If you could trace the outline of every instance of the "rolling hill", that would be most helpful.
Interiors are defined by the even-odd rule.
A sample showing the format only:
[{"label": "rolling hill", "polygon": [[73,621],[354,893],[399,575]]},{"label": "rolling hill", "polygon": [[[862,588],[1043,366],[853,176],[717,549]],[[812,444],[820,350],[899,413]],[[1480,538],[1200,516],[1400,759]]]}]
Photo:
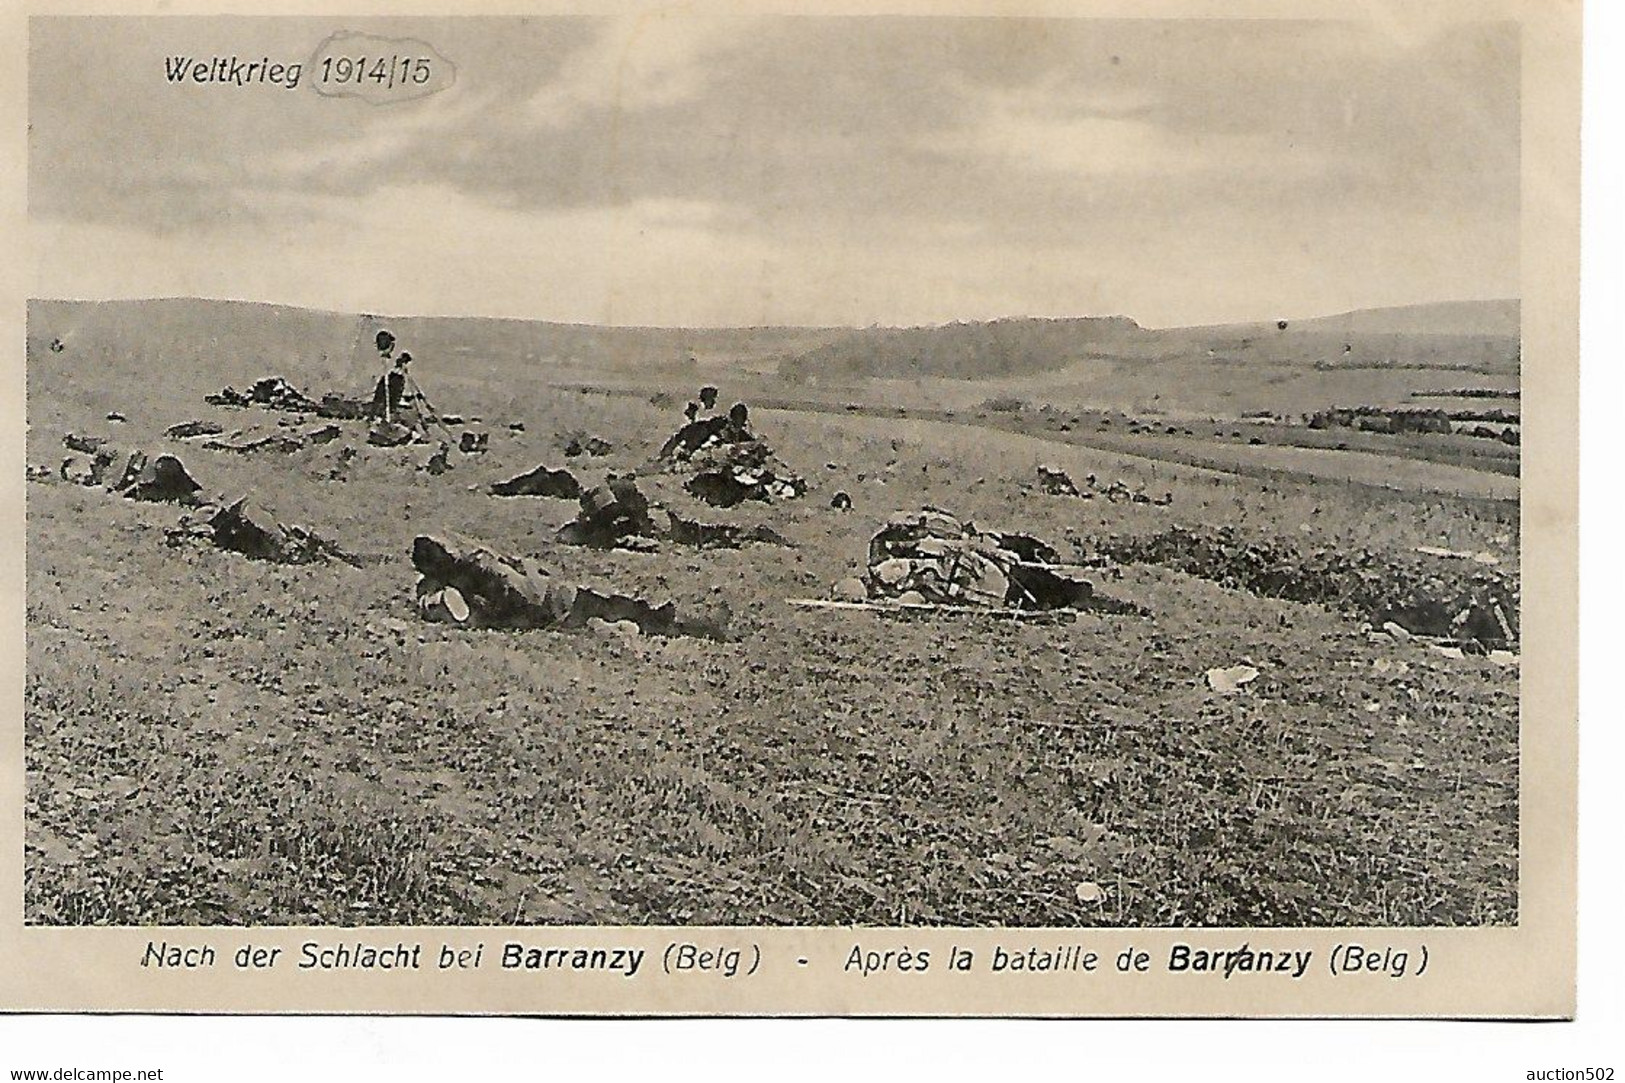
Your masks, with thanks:
[{"label": "rolling hill", "polygon": [[1467,301],[1354,311],[1320,318],[1195,327],[1145,328],[1124,317],[1057,320],[1017,319],[916,328],[858,330],[784,361],[779,372],[790,379],[935,376],[962,379],[985,379],[1059,372],[1083,360],[1204,361],[1299,367],[1376,368],[1453,368],[1492,373],[1516,373],[1520,355],[1517,301]]},{"label": "rolling hill", "polygon": [[485,372],[534,372],[538,365],[579,365],[607,371],[685,370],[700,365],[747,365],[809,350],[840,334],[839,330],[790,327],[709,329],[606,327],[522,320],[463,317],[372,316],[252,302],[178,298],[100,301],[32,300],[28,308],[29,357],[43,357],[54,339],[81,356],[100,357],[138,342],[161,344],[166,364],[209,368],[232,380],[279,372],[290,377],[358,378],[373,373],[378,364],[371,343],[376,330],[387,327],[428,371],[447,371],[475,366]]},{"label": "rolling hill", "polygon": [[679,374],[702,366],[776,372],[789,380],[936,377],[967,381],[1048,376],[1081,362],[1192,362],[1297,368],[1436,368],[1516,375],[1519,360],[1518,301],[1469,301],[1362,310],[1309,319],[1182,328],[1147,328],[1124,316],[1057,319],[1019,318],[908,328],[747,327],[705,328],[610,327],[492,318],[367,316],[250,302],[176,298],[106,301],[35,300],[29,303],[29,357],[40,357],[54,339],[84,356],[106,357],[134,340],[163,344],[163,362],[210,369],[237,380],[270,372],[341,379],[360,378],[377,367],[370,343],[376,329],[387,326],[419,361],[443,372],[473,365],[486,372],[534,375],[539,366],[578,366],[606,373]]}]

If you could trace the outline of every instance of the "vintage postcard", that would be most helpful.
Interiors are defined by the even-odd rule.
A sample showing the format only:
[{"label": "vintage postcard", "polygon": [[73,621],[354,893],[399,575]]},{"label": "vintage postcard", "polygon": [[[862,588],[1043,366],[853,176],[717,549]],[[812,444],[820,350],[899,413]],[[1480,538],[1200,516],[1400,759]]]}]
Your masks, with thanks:
[{"label": "vintage postcard", "polygon": [[1566,1018],[1574,1014],[1579,9],[1569,4],[1079,3],[901,6],[609,5],[385,15],[346,6],[7,7],[5,356],[7,719],[0,742],[0,1007],[17,1011]]}]

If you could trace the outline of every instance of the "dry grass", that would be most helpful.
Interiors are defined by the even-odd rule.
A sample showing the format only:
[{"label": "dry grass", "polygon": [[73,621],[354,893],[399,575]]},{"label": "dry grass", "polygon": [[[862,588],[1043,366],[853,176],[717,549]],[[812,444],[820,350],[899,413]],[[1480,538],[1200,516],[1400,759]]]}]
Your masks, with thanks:
[{"label": "dry grass", "polygon": [[[1514,922],[1517,915],[1517,671],[1365,639],[1346,618],[1317,607],[1257,598],[1162,569],[1132,566],[1101,589],[1147,607],[1150,617],[1088,615],[1060,624],[882,618],[792,610],[785,597],[820,593],[860,564],[868,534],[892,512],[937,502],[985,525],[1024,528],[1057,541],[1226,522],[1249,534],[1404,550],[1421,543],[1516,554],[1516,518],[1427,498],[1318,485],[1288,487],[960,426],[764,411],[757,426],[817,486],[805,501],[733,516],[772,524],[797,548],[607,554],[555,546],[550,535],[575,509],[564,501],[490,499],[483,485],[543,461],[562,465],[554,434],[583,428],[617,443],[616,455],[581,466],[584,480],[644,461],[679,418],[638,398],[557,392],[526,381],[501,392],[423,372],[443,408],[486,418],[494,450],[436,479],[413,469],[413,454],[366,448],[347,482],[323,482],[338,446],[268,459],[183,451],[206,488],[252,490],[279,512],[381,562],[288,569],[162,544],[176,513],[57,483],[28,486],[27,914],[36,923],[448,923],[1465,924]],[[587,634],[460,632],[414,620],[407,548],[415,532],[451,528],[539,557],[562,575],[692,602],[720,593],[737,613],[735,641],[606,641]],[[206,372],[131,386],[61,358],[30,358],[30,462],[55,462],[63,429],[103,429],[106,409],[126,412],[119,439],[156,447],[164,425],[211,414],[200,398],[230,379]],[[1023,491],[1039,458],[1175,494],[1171,508],[1039,497]],[[1243,696],[1215,697],[1202,671],[1244,660],[1263,671]],[[717,519],[664,481],[654,488],[688,515]],[[850,514],[827,507],[837,487],[857,498]],[[1078,901],[1083,880],[1105,888],[1099,902]]]}]

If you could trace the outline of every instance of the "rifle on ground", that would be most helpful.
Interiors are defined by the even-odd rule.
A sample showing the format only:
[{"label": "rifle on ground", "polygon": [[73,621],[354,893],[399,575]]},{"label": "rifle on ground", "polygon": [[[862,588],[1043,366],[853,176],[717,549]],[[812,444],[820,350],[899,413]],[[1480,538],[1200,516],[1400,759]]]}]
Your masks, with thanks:
[{"label": "rifle on ground", "polygon": [[406,375],[406,387],[419,405],[421,413],[447,436],[449,441],[455,444],[457,440],[455,435],[443,421],[438,410],[430,402],[411,376]]}]

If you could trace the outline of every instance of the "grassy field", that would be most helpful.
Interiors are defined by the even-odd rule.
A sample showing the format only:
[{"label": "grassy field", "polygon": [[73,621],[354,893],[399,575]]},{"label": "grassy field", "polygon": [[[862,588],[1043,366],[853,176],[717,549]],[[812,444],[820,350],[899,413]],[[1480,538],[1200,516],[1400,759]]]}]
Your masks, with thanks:
[{"label": "grassy field", "polygon": [[[983,526],[1027,530],[1080,554],[1096,539],[1226,524],[1249,538],[1409,555],[1417,544],[1495,553],[1517,573],[1517,505],[1429,491],[1428,474],[1398,488],[1258,477],[970,424],[790,409],[757,411],[754,425],[813,485],[804,500],[726,513],[694,503],[670,476],[646,479],[644,489],[694,519],[770,524],[795,545],[725,551],[595,552],[553,542],[573,502],[487,496],[486,484],[542,463],[563,466],[559,435],[583,429],[616,445],[608,458],[568,460],[584,481],[644,465],[682,416],[641,396],[558,389],[543,377],[487,377],[475,361],[421,360],[417,375],[441,408],[484,420],[493,448],[437,477],[417,469],[427,450],[369,448],[352,424],[341,441],[289,455],[237,456],[163,440],[164,427],[192,417],[274,427],[276,415],[205,407],[203,394],[272,371],[252,356],[178,355],[136,334],[77,351],[30,350],[28,462],[60,464],[64,431],[100,432],[127,446],[177,451],[208,491],[245,492],[369,560],[291,568],[164,542],[179,512],[56,481],[28,485],[26,918],[33,923],[711,923],[1057,925],[1487,924],[1517,920],[1518,669],[1365,634],[1349,614],[1259,596],[1146,563],[1101,576],[1098,589],[1147,615],[1086,614],[1052,623],[801,610],[787,605],[861,569],[868,537],[891,515],[935,503]],[[564,578],[685,604],[722,598],[735,614],[730,641],[454,629],[417,620],[409,548],[415,533],[453,529],[537,558]],[[1040,460],[1173,495],[1168,507],[1036,495],[1031,486]],[[1261,671],[1242,695],[1217,696],[1203,671],[1241,663]],[[285,362],[274,370],[322,391],[329,376]],[[1507,475],[1469,470],[1503,496]],[[829,508],[836,489],[854,496],[851,512]],[[332,481],[344,444],[360,455]]]}]

